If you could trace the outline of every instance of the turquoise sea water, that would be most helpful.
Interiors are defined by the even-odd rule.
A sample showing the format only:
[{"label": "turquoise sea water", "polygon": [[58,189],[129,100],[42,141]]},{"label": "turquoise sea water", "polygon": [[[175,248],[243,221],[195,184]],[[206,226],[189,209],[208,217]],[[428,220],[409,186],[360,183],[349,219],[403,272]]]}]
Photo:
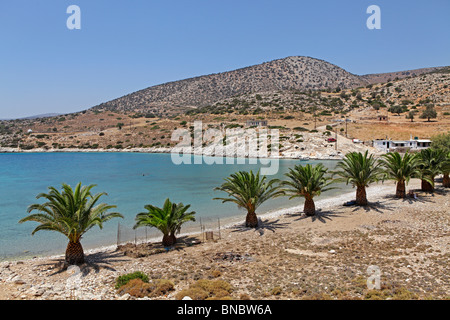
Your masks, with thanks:
[{"label": "turquoise sea water", "polygon": [[[260,165],[211,165],[173,165],[170,154],[121,153],[25,153],[21,154],[0,154],[0,260],[6,260],[24,256],[63,254],[67,243],[64,236],[54,232],[40,231],[31,237],[31,231],[38,225],[33,222],[18,224],[19,220],[27,215],[27,205],[43,201],[35,198],[38,193],[47,192],[48,185],[60,189],[62,182],[74,186],[80,181],[84,184],[97,184],[93,192],[107,192],[108,196],[101,197],[102,202],[118,205],[116,210],[124,215],[125,219],[115,219],[105,224],[103,230],[93,229],[86,234],[82,240],[83,246],[87,249],[116,243],[118,221],[124,230],[121,237],[130,236],[135,217],[137,213],[144,211],[144,205],[151,204],[162,207],[164,200],[168,197],[173,201],[191,205],[191,209],[196,211],[197,221],[186,228],[199,231],[199,217],[205,221],[216,221],[219,217],[223,222],[228,217],[245,217],[245,213],[232,204],[224,204],[212,198],[225,195],[212,189],[222,183],[224,178],[239,170],[258,170]],[[300,199],[290,201],[285,197],[272,200],[259,209],[260,214],[274,209],[293,207],[302,203]],[[300,161],[296,160],[280,160],[280,169],[277,175],[269,178],[283,178],[283,174]],[[312,163],[321,162],[332,170],[336,166],[336,161],[308,161]],[[321,197],[328,197],[341,192],[341,188],[326,193]],[[148,229],[148,236],[159,236],[158,231]],[[343,186],[346,191],[350,187]]]}]

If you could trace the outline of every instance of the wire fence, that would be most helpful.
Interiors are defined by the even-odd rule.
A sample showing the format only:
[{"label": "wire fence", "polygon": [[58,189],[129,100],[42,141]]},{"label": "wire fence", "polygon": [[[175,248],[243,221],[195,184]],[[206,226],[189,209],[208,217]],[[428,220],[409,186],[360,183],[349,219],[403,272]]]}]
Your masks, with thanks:
[{"label": "wire fence", "polygon": [[[199,236],[201,241],[215,241],[221,239],[221,223],[220,218],[201,217],[194,223],[188,223],[184,225],[179,236],[188,235],[195,235]],[[118,223],[117,228],[116,242],[117,246],[131,243],[136,245],[140,243],[155,242],[159,241],[162,235],[160,231],[155,228],[145,227],[134,229],[131,227]]]}]

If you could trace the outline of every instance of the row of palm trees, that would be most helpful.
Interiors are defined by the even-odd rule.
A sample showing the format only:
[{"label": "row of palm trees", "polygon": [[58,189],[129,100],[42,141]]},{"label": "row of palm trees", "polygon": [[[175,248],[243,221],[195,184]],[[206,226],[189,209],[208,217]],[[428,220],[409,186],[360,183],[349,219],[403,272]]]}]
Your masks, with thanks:
[{"label": "row of palm trees", "polygon": [[[331,189],[330,185],[334,182],[344,182],[356,188],[356,205],[364,206],[368,204],[366,188],[372,183],[388,179],[396,181],[396,198],[406,198],[406,185],[412,177],[422,179],[422,191],[433,191],[437,174],[444,174],[443,186],[449,188],[450,154],[439,150],[427,149],[415,154],[407,153],[403,155],[393,152],[383,155],[380,160],[367,153],[353,152],[347,154],[344,159],[337,164],[337,170],[330,172],[322,164],[312,165],[297,165],[286,173],[286,180],[273,179],[269,180],[259,173],[240,171],[230,175],[220,187],[214,189],[225,193],[229,196],[214,198],[223,202],[232,202],[247,211],[245,226],[252,228],[258,227],[257,208],[270,199],[281,196],[292,198],[301,197],[305,199],[303,212],[308,216],[314,216],[316,212],[314,198],[322,193]],[[64,183],[61,192],[53,187],[49,187],[49,193],[40,193],[37,198],[46,198],[46,202],[42,204],[34,204],[28,207],[28,212],[39,211],[22,219],[18,222],[34,221],[39,223],[32,233],[42,230],[56,231],[65,235],[69,241],[66,251],[65,260],[68,265],[84,263],[84,253],[80,240],[85,233],[96,225],[102,230],[103,224],[113,218],[124,218],[120,213],[107,211],[117,207],[106,203],[96,204],[105,193],[92,194],[91,190],[95,185],[83,186],[79,183],[74,189]],[[135,228],[151,226],[159,229],[163,234],[162,245],[171,246],[177,242],[176,234],[180,232],[182,225],[189,221],[195,221],[195,211],[189,211],[190,205],[172,203],[168,198],[162,208],[151,205],[145,205],[146,212],[137,214]]]},{"label": "row of palm trees", "polygon": [[305,166],[297,165],[286,174],[288,181],[281,181],[274,179],[266,182],[266,177],[260,177],[259,172],[255,175],[251,172],[239,172],[231,175],[222,186],[215,189],[228,193],[229,198],[214,198],[227,202],[235,202],[239,207],[247,209],[246,227],[257,227],[258,223],[255,212],[257,207],[267,200],[278,196],[301,197],[305,199],[303,212],[309,216],[315,215],[315,204],[313,198],[331,189],[330,185],[334,182],[344,182],[356,188],[356,196],[355,205],[364,206],[368,204],[366,189],[371,183],[387,180],[394,180],[396,184],[396,198],[406,198],[406,185],[412,177],[422,179],[422,191],[434,191],[435,177],[439,174],[444,174],[443,187],[450,187],[448,176],[450,169],[450,153],[445,153],[439,150],[426,149],[417,154],[405,153],[403,156],[397,152],[384,154],[380,160],[367,153],[353,152],[347,154],[344,159],[337,164],[337,170],[328,173],[328,169],[321,164],[314,166],[309,164]]}]

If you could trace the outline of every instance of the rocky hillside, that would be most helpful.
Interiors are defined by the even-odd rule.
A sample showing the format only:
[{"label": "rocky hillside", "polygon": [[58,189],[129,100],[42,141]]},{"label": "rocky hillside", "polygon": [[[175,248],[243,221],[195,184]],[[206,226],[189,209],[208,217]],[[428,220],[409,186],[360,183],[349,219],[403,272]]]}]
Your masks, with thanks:
[{"label": "rocky hillside", "polygon": [[371,84],[417,76],[426,73],[432,72],[440,68],[430,68],[390,73],[359,76],[350,73],[339,67],[325,61],[307,57],[288,57],[286,58],[272,61],[232,71],[208,75],[157,85],[96,106],[93,110],[104,110],[120,112],[136,112],[149,113],[161,116],[165,116],[185,110],[194,108],[207,106],[224,99],[228,99],[239,95],[282,90],[297,90],[301,91],[331,89],[329,90],[354,88]]},{"label": "rocky hillside", "polygon": [[426,68],[395,72],[375,74],[370,74],[361,76],[362,79],[370,84],[381,83],[388,82],[392,80],[396,80],[413,77],[419,76],[424,74],[438,72],[444,68],[448,69],[448,67],[434,67],[432,68]]},{"label": "rocky hillside", "polygon": [[[435,68],[396,73],[361,76],[356,76],[325,62],[309,58],[292,57],[231,72],[174,82],[150,88],[85,111],[45,118],[0,121],[0,147],[25,150],[102,149],[117,150],[139,148],[172,148],[175,144],[171,139],[171,133],[178,128],[192,129],[193,122],[201,120],[208,128],[224,129],[246,126],[248,120],[266,120],[269,127],[280,129],[284,137],[281,150],[282,156],[291,156],[295,153],[311,157],[331,157],[334,151],[332,145],[324,143],[328,131],[336,131],[350,138],[356,138],[369,142],[374,139],[389,137],[396,139],[406,139],[412,135],[428,138],[439,132],[448,132],[450,123],[450,68]],[[428,106],[436,107],[436,117],[429,121],[421,115]],[[329,86],[325,88],[313,90],[322,80]],[[310,85],[309,89],[297,89],[288,85]],[[376,119],[378,115],[388,116],[389,120],[380,122]],[[317,146],[316,150],[307,149],[301,145],[305,144]],[[148,102],[146,94],[161,102]],[[352,124],[343,125],[346,117]],[[341,151],[349,151],[340,143]],[[385,78],[391,81],[376,83]]]},{"label": "rocky hillside", "polygon": [[[208,113],[218,115],[236,113],[244,115],[263,116],[267,118],[277,113],[281,116],[290,116],[286,113],[299,112],[329,114],[347,114],[351,111],[355,112],[367,110],[374,116],[377,112],[388,113],[391,107],[400,106],[399,114],[405,114],[409,111],[421,111],[426,104],[433,103],[438,107],[444,107],[443,112],[448,112],[447,108],[450,104],[450,72],[444,68],[439,72],[433,72],[416,76],[411,75],[403,78],[400,75],[385,83],[368,84],[357,88],[332,90],[327,89],[302,91],[298,90],[278,90],[238,95],[230,98],[219,100],[206,107],[201,107],[187,112],[187,114],[197,114]],[[381,79],[382,75],[374,75],[373,79]]]},{"label": "rocky hillside", "polygon": [[159,113],[161,107],[171,108],[190,107],[199,107],[211,104],[219,100],[228,98],[238,95],[259,92],[289,89],[300,90],[334,88],[338,87],[345,88],[355,87],[366,84],[365,80],[334,65],[324,61],[307,57],[289,57],[286,58],[228,72],[208,75],[154,86],[102,104],[93,108],[97,110],[106,109],[112,111],[141,111]]}]

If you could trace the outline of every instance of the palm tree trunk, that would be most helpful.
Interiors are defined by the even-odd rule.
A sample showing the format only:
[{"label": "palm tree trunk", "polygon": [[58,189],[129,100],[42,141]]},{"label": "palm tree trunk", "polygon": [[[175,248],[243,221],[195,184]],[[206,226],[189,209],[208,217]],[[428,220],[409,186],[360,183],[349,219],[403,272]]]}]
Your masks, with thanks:
[{"label": "palm tree trunk", "polygon": [[255,212],[251,211],[250,210],[247,214],[246,219],[246,227],[253,228],[257,228],[258,226],[258,220]]},{"label": "palm tree trunk", "polygon": [[421,190],[424,191],[429,192],[433,192],[434,190],[434,189],[433,185],[429,182],[425,180],[421,180]]},{"label": "palm tree trunk", "polygon": [[314,216],[315,214],[315,204],[312,198],[310,197],[305,197],[304,209],[304,213],[308,216]]},{"label": "palm tree trunk", "polygon": [[74,241],[69,241],[68,245],[66,249],[65,260],[67,264],[72,265],[80,265],[84,263],[84,252],[81,244],[80,241],[72,242]]},{"label": "palm tree trunk", "polygon": [[406,190],[405,181],[403,180],[401,180],[397,182],[396,193],[396,197],[399,198],[405,198],[406,196]]},{"label": "palm tree trunk", "polygon": [[443,187],[448,188],[450,188],[450,180],[449,173],[444,173],[443,182]]},{"label": "palm tree trunk", "polygon": [[366,193],[365,186],[357,186],[356,197],[356,204],[362,206],[366,206],[368,203]]},{"label": "palm tree trunk", "polygon": [[174,235],[170,234],[167,234],[163,235],[162,245],[166,247],[168,247],[174,245],[176,242],[176,237]]},{"label": "palm tree trunk", "polygon": [[175,235],[175,233],[172,233],[168,236],[170,237],[173,244],[173,245],[177,243],[177,239]]}]

